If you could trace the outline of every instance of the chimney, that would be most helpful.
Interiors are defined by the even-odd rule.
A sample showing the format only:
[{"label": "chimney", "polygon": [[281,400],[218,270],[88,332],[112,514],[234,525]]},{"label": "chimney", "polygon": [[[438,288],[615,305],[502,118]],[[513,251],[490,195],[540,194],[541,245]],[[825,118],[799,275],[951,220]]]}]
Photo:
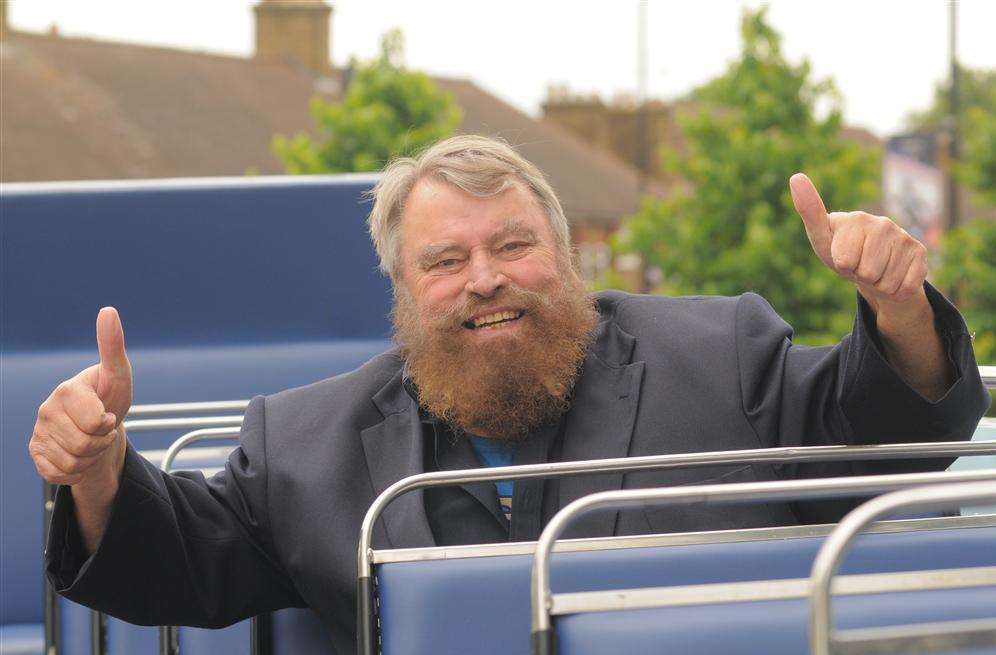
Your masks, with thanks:
[{"label": "chimney", "polygon": [[256,23],[255,56],[260,59],[274,61],[292,61],[308,69],[315,74],[325,74],[331,71],[330,44],[330,22],[332,7],[323,0],[264,0],[253,7]]}]

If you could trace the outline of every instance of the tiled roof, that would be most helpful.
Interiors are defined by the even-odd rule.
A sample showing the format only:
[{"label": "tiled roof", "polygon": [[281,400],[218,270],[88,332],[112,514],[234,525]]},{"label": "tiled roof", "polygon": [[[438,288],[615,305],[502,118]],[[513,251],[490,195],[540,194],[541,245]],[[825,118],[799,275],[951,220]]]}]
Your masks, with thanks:
[{"label": "tiled roof", "polygon": [[[174,49],[14,32],[0,42],[1,181],[22,181],[239,175],[251,170],[267,175],[284,171],[269,147],[274,133],[292,135],[312,128],[307,101],[316,92],[333,98],[340,92],[339,74],[321,79],[294,65]],[[441,87],[451,92],[465,113],[460,131],[502,136],[545,171],[573,221],[610,226],[635,209],[639,196],[639,180],[635,169],[591,147],[556,125],[529,117],[467,80],[436,78]]]}]

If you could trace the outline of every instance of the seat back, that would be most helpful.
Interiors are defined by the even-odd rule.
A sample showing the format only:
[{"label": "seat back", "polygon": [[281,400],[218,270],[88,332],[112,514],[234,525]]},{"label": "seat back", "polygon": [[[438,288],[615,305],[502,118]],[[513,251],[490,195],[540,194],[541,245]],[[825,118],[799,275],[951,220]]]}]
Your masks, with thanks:
[{"label": "seat back", "polygon": [[[838,568],[846,544],[854,555],[868,549],[870,543],[890,540],[887,534],[862,535],[858,545],[859,531],[869,523],[899,509],[941,509],[964,502],[996,499],[996,469],[980,471],[784,481],[660,489],[613,491],[593,494],[568,505],[551,520],[538,541],[531,579],[532,632],[531,643],[533,654],[594,652],[606,646],[606,635],[615,635],[617,648],[649,653],[649,644],[665,640],[676,621],[686,626],[690,619],[707,618],[695,626],[704,638],[693,647],[694,652],[799,652],[807,646],[796,637],[810,635],[814,655],[845,651],[827,649],[830,577]],[[752,582],[686,585],[641,583],[635,588],[622,588],[616,583],[593,593],[552,592],[550,561],[552,547],[571,521],[587,513],[651,504],[743,503],[861,495],[889,490],[896,492],[870,500],[843,519],[813,559],[812,574],[785,580],[784,576],[767,576]],[[941,531],[938,541],[917,539],[906,547],[892,543],[871,571],[838,579],[838,592],[848,597],[838,605],[860,606],[854,637],[877,648],[909,636],[922,637],[917,646],[933,646],[929,652],[948,651],[929,641],[935,637],[913,627],[923,623],[990,620],[986,644],[996,648],[996,531],[991,526],[969,536],[961,530]],[[756,603],[774,603],[779,614],[770,621],[757,621]],[[892,498],[943,498],[943,503],[895,503]],[[749,615],[751,604],[755,623],[745,626],[729,618],[731,614]],[[949,634],[968,635],[964,624],[945,624]],[[812,621],[798,621],[799,608],[811,607]],[[757,570],[756,563],[740,560],[736,564]],[[778,546],[769,550],[782,567]],[[903,623],[899,633],[881,627]],[[981,550],[974,549],[969,542],[981,537]],[[972,636],[979,637],[979,624],[974,622]],[[709,634],[708,625],[724,627]],[[908,650],[874,650],[868,652],[904,652]],[[607,625],[618,620],[625,628]],[[944,642],[952,646],[970,642]],[[735,633],[732,625],[745,628]]]},{"label": "seat back", "polygon": [[[380,274],[364,221],[369,208],[362,199],[377,178],[348,175],[101,183],[11,184],[0,186],[0,295],[3,305],[0,315],[0,366],[5,374],[0,390],[0,521],[0,624],[42,622],[42,485],[25,447],[39,406],[56,384],[95,362],[94,319],[99,306],[114,305],[121,311],[135,376],[135,401],[141,403],[246,398],[316,381],[352,369],[389,347],[390,282]],[[164,449],[176,433],[144,433],[136,444],[139,449]],[[97,265],[104,253],[113,253],[114,271]]]},{"label": "seat back", "polygon": [[[907,509],[937,509],[996,498],[996,476],[986,480],[952,485],[936,485],[902,490],[868,501],[849,514],[819,546],[808,576],[791,579],[772,578],[755,582],[608,589],[585,594],[558,593],[548,599],[557,637],[539,652],[571,655],[604,652],[611,647],[631,653],[657,653],[663,643],[677,652],[716,653],[828,653],[889,652],[996,653],[996,534],[993,527],[941,529],[924,540],[925,532],[904,543],[891,543],[880,561],[854,562],[853,555],[864,561],[870,547],[890,540],[886,534],[861,534],[874,521]],[[981,536],[982,549],[977,551],[969,544]],[[844,575],[832,578],[844,560]],[[829,603],[833,578],[833,611]]]},{"label": "seat back", "polygon": [[[803,599],[791,599],[728,603],[713,603],[675,607],[575,614],[557,620],[557,653],[564,655],[585,655],[621,651],[631,655],[648,655],[661,653],[665,644],[668,652],[702,655],[797,655],[808,652],[808,603]],[[865,628],[905,623],[976,619],[990,616],[996,587],[875,594],[846,597],[836,604],[837,626],[844,628]],[[965,655],[994,655],[994,650],[966,650]],[[944,651],[953,655],[959,651]]]},{"label": "seat back", "polygon": [[[529,652],[529,586],[534,544],[384,552],[376,571],[383,653],[421,654],[472,651],[482,655]],[[816,554],[831,526],[800,527],[593,540],[566,540],[551,561],[551,587],[559,593],[807,578]],[[642,625],[651,633],[646,639],[657,648],[638,652],[659,652],[665,636],[670,652],[721,653],[722,649],[706,650],[706,644],[739,645],[740,652],[770,652],[764,649],[750,650],[749,632],[735,635],[732,626],[749,627],[764,613],[759,609],[743,610],[748,604],[731,603],[711,608],[701,606],[558,617],[556,624],[561,653],[630,651]],[[990,566],[996,564],[996,517],[955,517],[885,523],[880,532],[860,536],[842,571],[846,574],[911,571],[952,566]],[[778,625],[795,625],[791,644],[800,648],[772,652],[805,652],[806,612],[804,599],[769,603],[780,608],[798,604]],[[575,652],[564,644],[588,645]],[[863,613],[856,605],[852,616],[859,619]],[[749,619],[737,613],[749,610]],[[732,625],[730,616],[741,616]]]},{"label": "seat back", "polygon": [[[527,554],[535,548],[525,544],[454,548],[377,551],[368,547],[372,527],[389,502],[401,494],[422,488],[490,479],[519,479],[695,465],[832,459],[875,459],[893,451],[924,457],[949,449],[993,453],[994,443],[967,444],[916,444],[864,447],[774,449],[606,460],[422,474],[397,482],[375,501],[364,520],[359,547],[360,607],[358,629],[362,653],[375,652],[377,643],[385,653],[446,651],[525,652],[529,644],[527,602],[531,587],[533,607],[548,606],[535,595],[557,587],[537,577],[530,584],[527,567],[545,571],[550,546],[567,524],[559,518],[591,511],[576,500],[549,523],[538,546],[535,564]],[[573,591],[653,585],[700,584],[728,580],[766,580],[805,576],[820,542],[811,528],[771,528],[742,532],[704,533],[695,549],[675,544],[688,536],[607,539],[581,543],[581,553],[557,554],[551,574]],[[588,498],[612,497],[615,509],[642,506],[649,496],[672,494],[675,501],[696,502],[704,494],[729,503],[760,487],[774,500],[862,495],[913,484],[992,475],[991,470],[960,473],[876,476],[859,479],[835,479],[606,492]],[[967,560],[993,557],[996,517],[981,517],[990,532],[973,532],[958,541],[958,552]],[[891,534],[866,550],[870,568],[891,566],[919,568],[915,558],[890,560],[898,537]],[[955,523],[902,522],[903,526],[975,526],[971,518],[955,517]],[[920,535],[925,554],[943,552],[946,535],[933,547]],[[486,590],[488,611],[481,611],[482,590]],[[646,548],[647,544],[667,544],[660,549]]]}]

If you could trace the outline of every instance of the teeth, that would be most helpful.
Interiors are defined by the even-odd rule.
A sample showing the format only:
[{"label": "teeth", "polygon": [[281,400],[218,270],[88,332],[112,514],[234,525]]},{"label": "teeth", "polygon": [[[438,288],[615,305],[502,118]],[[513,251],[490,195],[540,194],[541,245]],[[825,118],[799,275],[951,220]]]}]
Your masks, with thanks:
[{"label": "teeth", "polygon": [[492,324],[515,319],[519,317],[519,312],[505,311],[495,313],[478,318],[474,323],[474,327],[488,329],[492,327]]}]

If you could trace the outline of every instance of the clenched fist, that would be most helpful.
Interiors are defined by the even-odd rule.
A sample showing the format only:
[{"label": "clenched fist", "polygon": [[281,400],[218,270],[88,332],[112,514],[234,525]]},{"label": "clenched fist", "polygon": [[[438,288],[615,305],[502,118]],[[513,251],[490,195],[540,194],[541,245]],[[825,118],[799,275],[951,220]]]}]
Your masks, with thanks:
[{"label": "clenched fist", "polygon": [[125,436],[121,424],[132,403],[132,377],[131,366],[125,351],[123,330],[116,310],[107,306],[98,313],[96,329],[100,362],[58,385],[40,407],[28,448],[37,469],[43,478],[53,484],[72,485],[74,498],[79,502],[77,487],[93,498],[108,502],[116,491],[125,451]]},{"label": "clenched fist", "polygon": [[824,264],[841,276],[852,281],[877,314],[882,310],[895,313],[906,312],[912,308],[908,303],[921,304],[927,303],[922,287],[927,274],[927,248],[890,219],[862,212],[828,212],[816,188],[806,175],[798,173],[789,180],[794,205],[804,221],[807,235],[816,254]]}]

